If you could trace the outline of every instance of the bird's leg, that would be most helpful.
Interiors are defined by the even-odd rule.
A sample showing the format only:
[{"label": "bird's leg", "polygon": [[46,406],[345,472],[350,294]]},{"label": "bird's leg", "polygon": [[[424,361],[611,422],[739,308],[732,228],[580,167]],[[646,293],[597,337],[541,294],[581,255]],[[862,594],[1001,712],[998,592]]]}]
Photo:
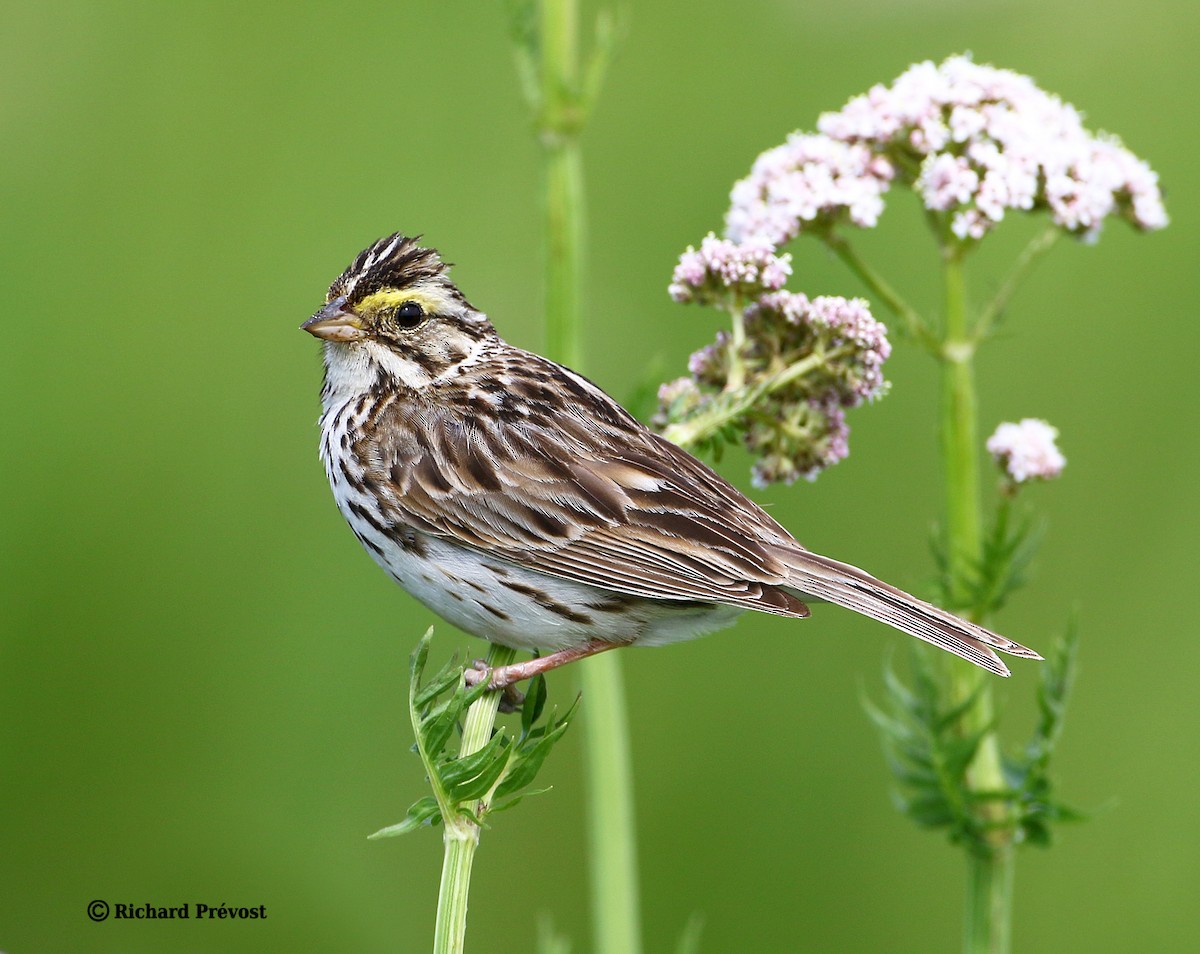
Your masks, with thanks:
[{"label": "bird's leg", "polygon": [[528,679],[574,661],[625,645],[624,643],[592,639],[582,644],[524,662],[507,665],[490,670],[485,667],[465,670],[464,677],[468,685],[476,685],[488,677],[491,690],[507,689],[517,682]]}]

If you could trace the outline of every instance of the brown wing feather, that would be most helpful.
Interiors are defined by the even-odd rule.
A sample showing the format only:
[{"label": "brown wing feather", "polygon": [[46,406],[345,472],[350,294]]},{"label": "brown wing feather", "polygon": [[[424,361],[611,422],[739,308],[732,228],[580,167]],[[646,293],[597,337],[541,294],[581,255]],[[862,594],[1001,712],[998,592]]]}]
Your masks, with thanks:
[{"label": "brown wing feather", "polygon": [[646,429],[595,386],[543,359],[525,354],[517,365],[525,376],[533,369],[576,393],[569,407],[552,409],[543,402],[521,402],[522,383],[511,365],[491,372],[510,381],[504,398],[466,409],[417,395],[386,408],[371,433],[354,447],[368,474],[388,498],[388,517],[543,572],[636,596],[724,603],[789,616],[809,615],[801,599],[778,586],[786,577],[786,566],[769,551],[772,543],[792,542],[790,536],[760,509],[704,465]]}]

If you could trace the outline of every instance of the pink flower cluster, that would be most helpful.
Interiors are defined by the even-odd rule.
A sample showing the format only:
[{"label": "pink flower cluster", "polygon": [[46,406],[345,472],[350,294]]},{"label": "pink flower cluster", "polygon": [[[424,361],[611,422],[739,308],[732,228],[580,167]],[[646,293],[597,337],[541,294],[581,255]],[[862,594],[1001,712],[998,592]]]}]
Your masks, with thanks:
[{"label": "pink flower cluster", "polygon": [[803,232],[844,219],[863,228],[875,225],[883,207],[883,196],[895,179],[912,186],[930,210],[948,214],[952,232],[962,241],[982,239],[1011,210],[1046,209],[1059,227],[1086,238],[1095,238],[1108,215],[1120,215],[1142,230],[1163,228],[1168,222],[1155,172],[1114,137],[1087,131],[1074,107],[1039,89],[1029,77],[956,56],[939,65],[925,61],[910,68],[889,86],[879,85],[848,102],[840,111],[821,115],[817,134],[793,134],[784,144],[760,155],[747,178],[734,185],[726,221],[727,234],[737,240],[763,239],[776,246]]},{"label": "pink flower cluster", "polygon": [[668,291],[675,301],[722,305],[729,301],[748,301],[765,292],[781,288],[792,273],[790,254],[776,256],[774,245],[761,238],[753,238],[741,244],[718,238],[711,232],[702,241],[699,251],[690,246],[681,256]]},{"label": "pink flower cluster", "polygon": [[750,175],[733,186],[725,233],[738,242],[764,239],[778,247],[796,236],[803,229],[817,224],[826,225],[844,219],[859,227],[874,227],[884,207],[883,197],[895,173],[889,160],[863,145],[840,142],[828,136],[797,133],[790,135],[785,143],[761,154],[754,162]]},{"label": "pink flower cluster", "polygon": [[1056,445],[1058,430],[1041,419],[1026,418],[1017,423],[1001,423],[986,443],[986,448],[1012,481],[1022,483],[1034,479],[1050,480],[1059,476],[1066,464],[1066,460]]}]

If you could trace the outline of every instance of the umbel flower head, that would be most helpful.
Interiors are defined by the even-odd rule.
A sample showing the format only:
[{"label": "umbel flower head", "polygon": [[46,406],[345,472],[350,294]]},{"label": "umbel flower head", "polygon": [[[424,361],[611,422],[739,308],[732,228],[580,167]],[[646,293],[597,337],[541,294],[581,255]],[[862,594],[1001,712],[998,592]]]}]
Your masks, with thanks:
[{"label": "umbel flower head", "polygon": [[986,443],[986,448],[1009,479],[1018,484],[1037,479],[1047,480],[1059,477],[1066,464],[1066,460],[1056,445],[1058,430],[1042,419],[1026,418],[1017,423],[1007,422],[1000,424]]},{"label": "umbel flower head", "polygon": [[1168,222],[1155,172],[1114,137],[1085,130],[1079,111],[1018,73],[972,62],[969,57],[955,55],[938,66],[929,61],[912,66],[889,86],[879,85],[849,101],[841,110],[821,115],[817,134],[793,134],[784,144],[760,155],[747,178],[734,185],[726,221],[727,236],[736,241],[763,240],[777,247],[798,234],[844,220],[861,227],[874,227],[882,210],[884,193],[897,181],[914,188],[930,211],[946,214],[950,232],[962,242],[978,241],[1000,222],[1008,210],[1046,210],[1058,227],[1085,238],[1095,238],[1107,216],[1118,215],[1144,231],[1161,228]]}]

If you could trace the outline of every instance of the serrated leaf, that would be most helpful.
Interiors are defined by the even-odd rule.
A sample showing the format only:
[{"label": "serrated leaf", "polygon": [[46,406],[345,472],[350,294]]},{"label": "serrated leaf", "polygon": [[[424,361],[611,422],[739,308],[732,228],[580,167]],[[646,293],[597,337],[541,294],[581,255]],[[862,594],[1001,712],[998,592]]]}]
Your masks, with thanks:
[{"label": "serrated leaf", "polygon": [[432,796],[425,796],[411,806],[404,820],[399,823],[383,828],[368,836],[368,839],[373,840],[405,834],[430,822],[436,816],[440,821],[440,812],[436,799]]},{"label": "serrated leaf", "polygon": [[987,685],[985,682],[980,681],[965,699],[947,711],[939,715],[935,722],[935,732],[939,734],[944,733],[953,728],[979,701]]},{"label": "serrated leaf", "polygon": [[420,729],[427,753],[432,760],[437,761],[442,755],[463,711],[465,693],[459,690],[442,704],[433,710],[422,720]]}]

